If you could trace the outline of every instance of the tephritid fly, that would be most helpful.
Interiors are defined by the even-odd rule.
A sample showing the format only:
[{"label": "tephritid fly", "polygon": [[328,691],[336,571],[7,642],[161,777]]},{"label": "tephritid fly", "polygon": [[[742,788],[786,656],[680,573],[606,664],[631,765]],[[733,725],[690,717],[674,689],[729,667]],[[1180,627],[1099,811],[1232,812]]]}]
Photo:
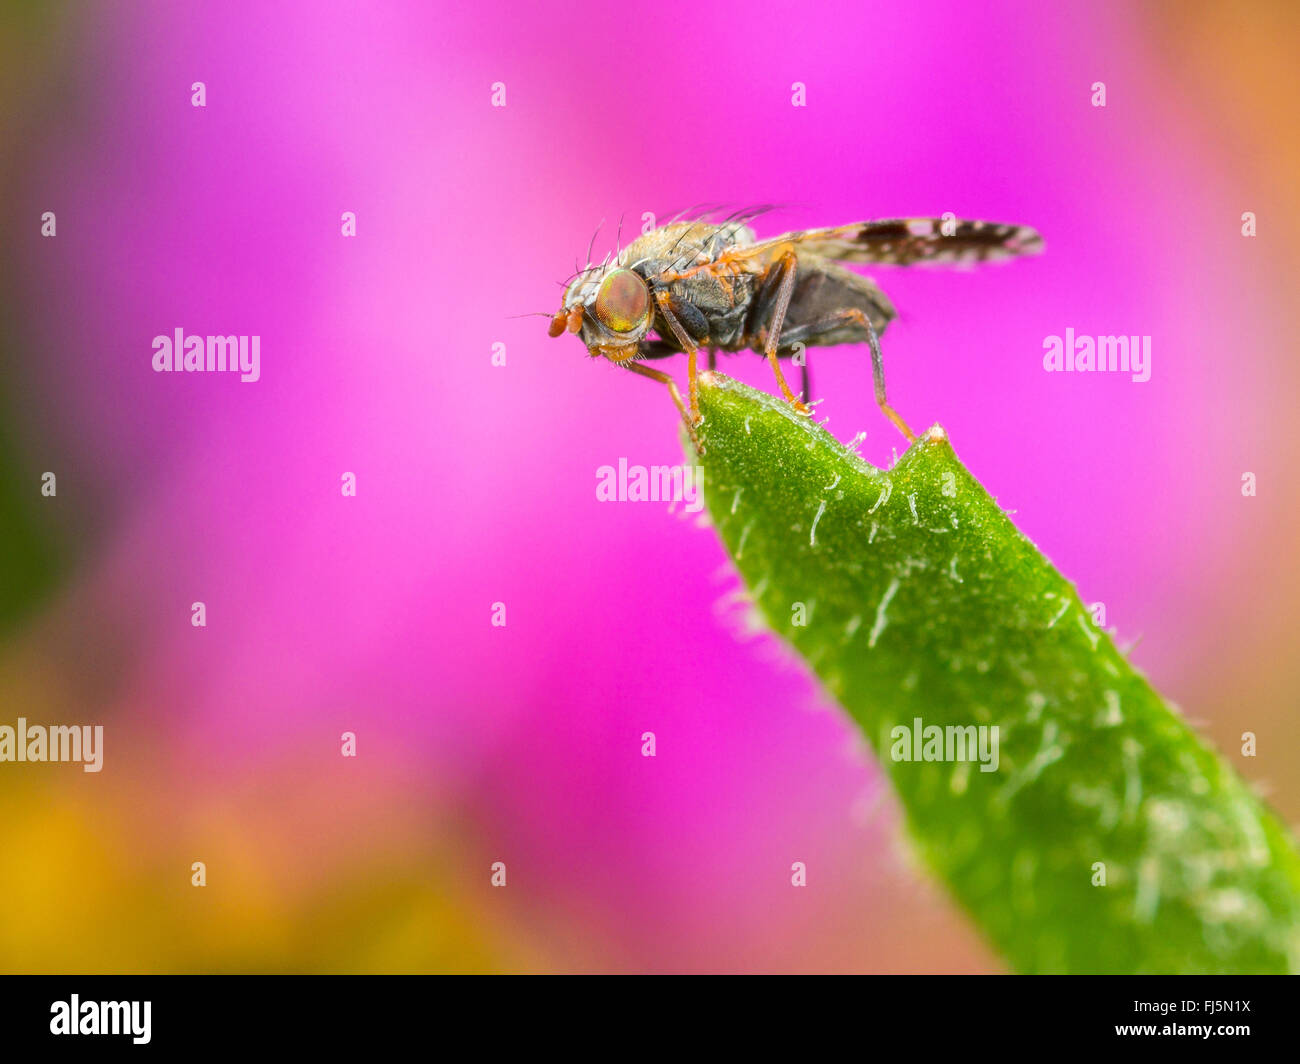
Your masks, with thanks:
[{"label": "tephritid fly", "polygon": [[[791,391],[778,361],[805,347],[865,342],[870,349],[876,402],[910,442],[916,438],[903,419],[887,402],[879,336],[897,312],[875,282],[843,267],[838,262],[886,264],[968,265],[1041,252],[1043,245],[1038,233],[1029,227],[957,219],[952,216],[859,222],[837,227],[796,231],[757,243],[749,222],[763,211],[754,209],[718,223],[679,221],[654,229],[605,262],[584,267],[566,289],[563,303],[550,324],[551,337],[567,331],[580,335],[591,356],[604,357],[643,376],[665,383],[691,432],[699,420],[697,355],[704,348],[712,368],[716,352],[756,351],[766,355],[784,397],[801,413],[808,413],[807,366],[802,364],[802,398]],[[641,363],[685,352],[688,358],[688,401],[684,401],[672,378]]]}]

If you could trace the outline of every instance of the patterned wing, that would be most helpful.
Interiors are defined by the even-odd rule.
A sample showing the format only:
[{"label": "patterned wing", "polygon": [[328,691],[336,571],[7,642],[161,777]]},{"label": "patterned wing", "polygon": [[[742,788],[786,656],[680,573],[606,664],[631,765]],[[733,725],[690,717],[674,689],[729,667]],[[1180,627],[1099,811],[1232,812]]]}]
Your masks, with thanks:
[{"label": "patterned wing", "polygon": [[794,244],[802,251],[846,262],[900,265],[969,265],[1040,253],[1045,245],[1037,231],[1029,227],[980,221],[931,218],[910,218],[861,222],[843,226],[790,233],[750,248],[750,253],[758,253],[773,245]]}]

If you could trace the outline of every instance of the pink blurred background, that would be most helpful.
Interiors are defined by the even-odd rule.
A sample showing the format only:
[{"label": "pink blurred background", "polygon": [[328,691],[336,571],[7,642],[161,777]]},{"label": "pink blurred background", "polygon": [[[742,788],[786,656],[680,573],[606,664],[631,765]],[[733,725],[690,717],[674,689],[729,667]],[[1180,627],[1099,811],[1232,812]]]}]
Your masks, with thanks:
[{"label": "pink blurred background", "polygon": [[[545,335],[546,313],[603,217],[595,249],[694,203],[780,203],[758,232],[940,212],[1036,225],[1048,243],[1044,257],[972,273],[874,271],[902,312],[884,340],[892,400],[917,428],[941,421],[967,464],[1126,641],[1143,636],[1133,658],[1295,821],[1297,618],[1294,292],[1297,262],[1297,13],[1278,2],[1235,16],[1222,4],[1028,4],[507,4],[96,4],[24,10],[1,30],[3,457],[11,556],[0,663],[4,719],[105,724],[105,767],[0,765],[0,964],[5,970],[204,971],[1001,971],[1001,962],[905,854],[892,797],[844,718],[775,640],[751,636],[713,532],[656,504],[599,504],[597,467],[680,461],[675,413],[664,392]],[[818,413],[843,440],[865,429],[864,457],[885,464],[902,442],[873,406],[865,351],[813,352]],[[261,381],[151,371],[151,340],[175,330],[261,335]],[[1042,338],[1065,331],[1152,335],[1152,380],[1043,372]],[[734,359],[723,370],[770,388],[760,361]],[[1260,735],[1255,761],[1235,757],[1242,730]],[[791,861],[808,864],[809,889],[789,888]],[[357,733],[359,757],[339,757],[341,732]],[[45,470],[58,472],[57,499],[38,494]],[[506,862],[508,887],[490,887],[491,862]],[[1257,212],[1259,236],[1241,236],[1241,212]],[[57,213],[57,238],[40,236],[41,212]],[[356,212],[357,237],[340,236],[341,212]],[[189,885],[195,860],[207,863],[208,887]],[[640,756],[645,730],[657,734],[657,758]],[[207,628],[189,624],[196,600],[207,603]],[[356,498],[339,493],[342,472],[357,474]],[[791,83],[806,83],[807,107],[791,106]]]}]

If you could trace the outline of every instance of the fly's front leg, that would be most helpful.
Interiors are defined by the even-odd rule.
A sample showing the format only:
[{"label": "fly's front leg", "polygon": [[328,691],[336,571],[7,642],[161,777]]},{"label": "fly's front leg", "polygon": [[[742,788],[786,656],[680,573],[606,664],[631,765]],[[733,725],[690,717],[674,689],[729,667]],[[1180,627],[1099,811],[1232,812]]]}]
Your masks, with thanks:
[{"label": "fly's front leg", "polygon": [[810,414],[809,408],[793,393],[785,379],[778,362],[777,353],[785,317],[793,294],[797,262],[797,255],[789,250],[778,262],[774,268],[777,286],[772,317],[765,334],[764,351],[784,397],[799,413]]},{"label": "fly's front leg", "polygon": [[621,364],[631,372],[665,384],[675,405],[681,414],[697,453],[704,453],[695,431],[696,422],[692,419],[690,411],[683,399],[675,382],[669,374],[649,368],[636,362],[625,362]]},{"label": "fly's front leg", "polygon": [[664,289],[657,289],[653,294],[661,315],[668,325],[676,340],[688,357],[688,389],[690,414],[689,421],[692,426],[698,425],[701,420],[698,403],[698,368],[697,364],[698,344],[688,333],[674,312],[672,297]]}]

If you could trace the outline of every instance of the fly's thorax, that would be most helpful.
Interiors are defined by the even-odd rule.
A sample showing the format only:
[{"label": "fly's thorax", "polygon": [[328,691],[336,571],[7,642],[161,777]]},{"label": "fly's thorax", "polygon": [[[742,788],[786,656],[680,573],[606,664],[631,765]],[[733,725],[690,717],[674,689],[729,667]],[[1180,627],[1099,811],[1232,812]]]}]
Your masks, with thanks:
[{"label": "fly's thorax", "polygon": [[703,271],[669,286],[670,293],[676,302],[688,302],[707,316],[726,314],[747,303],[753,293],[753,277],[747,274],[724,275]]},{"label": "fly's thorax", "polygon": [[729,249],[753,244],[755,238],[752,230],[742,223],[734,222],[717,225],[701,222],[679,222],[660,227],[634,241],[620,256],[620,261],[650,277],[665,273],[680,272],[712,262]]}]

